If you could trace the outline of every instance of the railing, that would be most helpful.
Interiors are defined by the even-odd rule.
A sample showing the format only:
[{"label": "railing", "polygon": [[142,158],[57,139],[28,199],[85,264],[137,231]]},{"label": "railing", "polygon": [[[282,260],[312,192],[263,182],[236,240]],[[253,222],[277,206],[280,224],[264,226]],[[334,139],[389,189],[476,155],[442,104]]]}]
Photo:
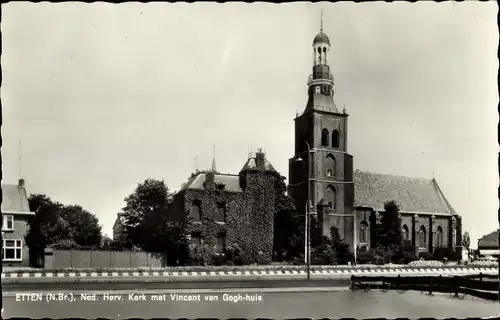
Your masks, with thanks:
[{"label": "railing", "polygon": [[407,276],[401,277],[399,274],[397,277],[377,276],[351,276],[351,290],[358,290],[381,289],[382,291],[393,290],[398,290],[402,291],[411,290],[428,292],[431,296],[433,292],[453,293],[457,298],[459,294],[465,294],[484,299],[497,301],[499,298],[498,294],[499,288],[498,275],[483,274],[476,275],[456,276],[445,277],[447,276]]},{"label": "railing", "polygon": [[334,81],[334,78],[332,73],[330,73],[329,72],[328,77],[324,78],[325,74],[321,73],[317,73],[319,74],[316,74],[316,78],[314,74],[310,74],[308,78],[308,86],[312,81],[317,80],[325,80]]}]

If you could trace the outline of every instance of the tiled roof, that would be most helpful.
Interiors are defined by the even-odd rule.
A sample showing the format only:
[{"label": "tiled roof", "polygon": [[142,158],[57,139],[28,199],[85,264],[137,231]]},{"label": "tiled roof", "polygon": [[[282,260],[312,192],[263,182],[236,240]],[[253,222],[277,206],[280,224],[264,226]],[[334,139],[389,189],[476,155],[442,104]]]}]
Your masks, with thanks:
[{"label": "tiled roof", "polygon": [[433,213],[454,214],[455,212],[442,193],[435,179],[418,178],[379,174],[355,170],[354,173],[355,199],[355,206],[367,206],[372,208],[377,211],[384,211],[384,202],[394,200],[399,205],[400,211],[404,212],[425,213]]},{"label": "tiled roof", "polygon": [[[255,169],[257,168],[256,163],[256,159],[254,158],[249,158],[243,167],[241,171],[248,169]],[[264,159],[264,169],[267,170],[272,171],[276,171],[269,161],[266,159]]]},{"label": "tiled roof", "polygon": [[[221,174],[215,174],[215,180],[214,178],[216,184],[221,184],[225,185],[224,190],[228,191],[237,192],[242,192],[240,185],[239,175]],[[200,173],[191,179],[190,179],[184,188],[187,189],[204,189],[204,185],[206,178],[206,173]]]},{"label": "tiled roof", "polygon": [[6,212],[23,213],[30,214],[30,210],[29,206],[27,193],[25,187],[21,187],[17,185],[7,184],[2,184],[1,186],[3,193],[3,199],[1,204],[1,208],[2,212]]},{"label": "tiled roof", "polygon": [[489,248],[493,247],[494,248],[498,248],[499,246],[499,236],[498,232],[500,232],[498,230],[484,236],[479,240],[478,245],[479,248],[483,247],[485,248]]}]

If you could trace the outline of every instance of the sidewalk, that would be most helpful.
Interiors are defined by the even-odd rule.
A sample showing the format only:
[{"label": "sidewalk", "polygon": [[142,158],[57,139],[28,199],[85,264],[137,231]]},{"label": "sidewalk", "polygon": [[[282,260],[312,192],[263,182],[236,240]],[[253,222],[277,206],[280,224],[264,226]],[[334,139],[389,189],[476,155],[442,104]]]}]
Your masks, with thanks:
[{"label": "sidewalk", "polygon": [[[75,270],[60,272],[53,272],[46,270],[4,272],[1,276],[2,280],[15,279],[48,278],[56,279],[65,278],[132,278],[159,277],[173,280],[182,278],[187,279],[202,279],[218,281],[222,279],[236,279],[240,278],[271,279],[276,278],[283,279],[285,278],[296,279],[305,277],[307,271],[294,268],[287,270],[268,270],[250,269],[238,271],[226,271],[222,270],[210,271],[164,271],[160,270],[140,271],[109,270],[109,271],[94,272],[86,270],[79,271]],[[490,267],[477,267],[451,266],[453,267],[427,268],[394,267],[376,268],[321,268],[311,270],[311,275],[316,277],[335,278],[343,278],[355,275],[366,275],[370,276],[391,275],[396,276],[441,275],[448,276],[453,275],[476,274],[483,273],[494,274],[498,274],[498,269]]]}]

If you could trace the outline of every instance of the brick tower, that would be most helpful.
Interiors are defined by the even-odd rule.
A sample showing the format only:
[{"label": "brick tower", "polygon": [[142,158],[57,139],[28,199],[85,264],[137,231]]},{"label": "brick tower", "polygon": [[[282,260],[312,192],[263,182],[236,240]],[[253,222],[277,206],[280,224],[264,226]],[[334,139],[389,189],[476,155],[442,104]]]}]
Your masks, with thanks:
[{"label": "brick tower", "polygon": [[[304,112],[295,118],[295,156],[289,160],[289,194],[294,199],[299,213],[304,215],[308,196],[308,179],[310,183],[310,194],[313,216],[317,218],[322,236],[330,236],[330,226],[337,226],[340,236],[352,246],[353,242],[354,194],[353,171],[353,157],[347,153],[347,125],[348,115],[345,109],[340,112],[334,102],[334,79],[329,67],[327,56],[330,49],[330,41],[328,37],[323,31],[323,21],[321,21],[321,29],[313,41],[313,69],[308,81],[308,100]],[[308,145],[311,151],[308,157]]]}]

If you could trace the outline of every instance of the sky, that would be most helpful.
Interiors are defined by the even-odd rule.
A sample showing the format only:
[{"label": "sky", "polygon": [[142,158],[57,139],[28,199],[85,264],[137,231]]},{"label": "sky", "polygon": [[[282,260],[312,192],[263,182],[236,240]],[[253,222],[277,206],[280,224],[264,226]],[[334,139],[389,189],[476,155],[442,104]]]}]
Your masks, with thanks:
[{"label": "sky", "polygon": [[112,225],[127,196],[146,178],[163,179],[170,189],[177,191],[195,169],[211,168],[214,143],[218,172],[238,173],[252,150],[263,148],[268,159],[281,174],[288,176],[288,159],[294,156],[294,116],[305,108],[307,97],[307,79],[312,70],[312,41],[320,27],[320,11],[324,9],[324,29],[332,44],[328,60],[335,78],[335,103],[349,112],[348,150],[354,157],[354,168],[379,173],[430,178],[434,176],[451,204],[463,218],[463,229],[470,232],[472,246],[477,246],[477,238],[498,228],[497,215],[498,203],[497,126],[498,122],[497,53],[499,35],[496,21],[498,6],[496,2],[340,3],[292,3],[288,4],[206,3],[126,3],[120,4],[67,2],[58,4],[46,3],[13,2],[2,5],[2,139],[3,183],[17,183],[20,176],[24,178],[29,192],[45,194],[60,203],[80,205],[98,217],[105,233],[112,237]]}]

